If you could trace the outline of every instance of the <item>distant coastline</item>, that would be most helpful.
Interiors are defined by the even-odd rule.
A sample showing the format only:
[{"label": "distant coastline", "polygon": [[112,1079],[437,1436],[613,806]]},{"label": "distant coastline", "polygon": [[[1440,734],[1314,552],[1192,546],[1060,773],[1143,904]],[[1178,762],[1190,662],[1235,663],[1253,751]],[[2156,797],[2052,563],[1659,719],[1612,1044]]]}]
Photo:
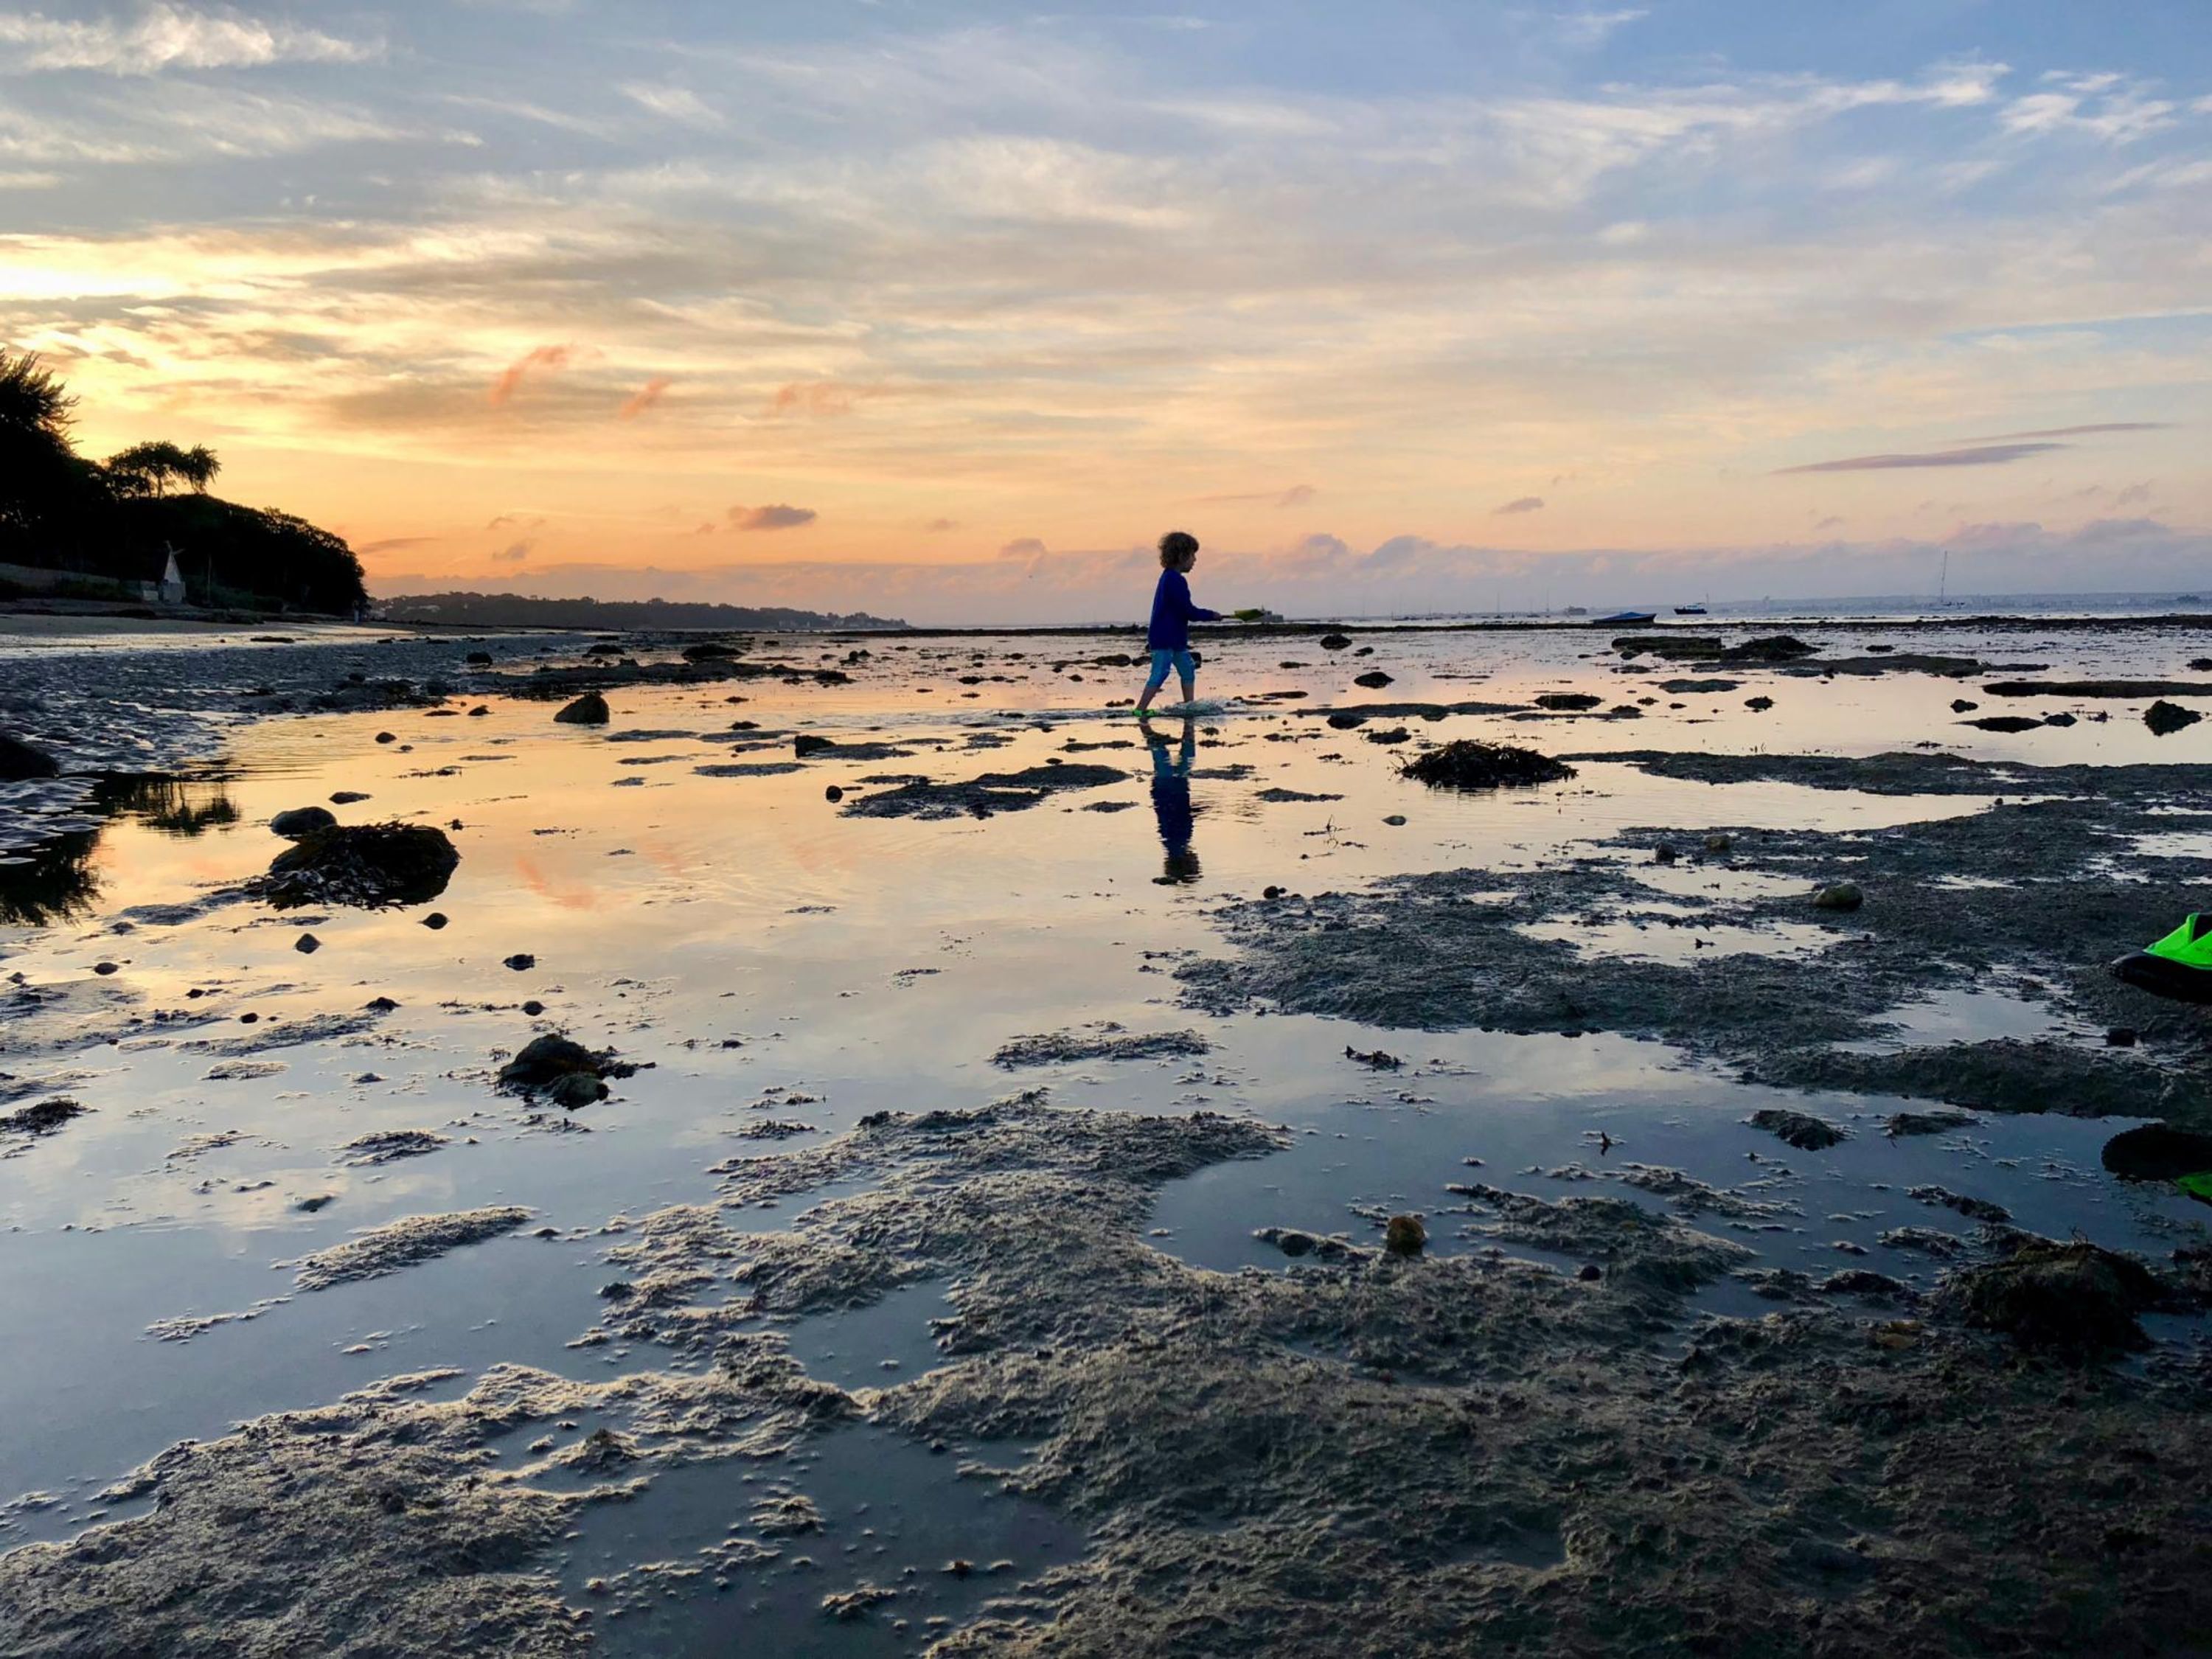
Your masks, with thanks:
[{"label": "distant coastline", "polygon": [[905,631],[909,625],[901,619],[878,617],[864,612],[835,613],[782,607],[753,607],[722,604],[664,601],[611,601],[584,598],[548,599],[507,593],[462,592],[396,597],[378,603],[377,617],[389,623],[495,628],[606,629],[627,631],[739,630],[774,629],[788,632]]}]

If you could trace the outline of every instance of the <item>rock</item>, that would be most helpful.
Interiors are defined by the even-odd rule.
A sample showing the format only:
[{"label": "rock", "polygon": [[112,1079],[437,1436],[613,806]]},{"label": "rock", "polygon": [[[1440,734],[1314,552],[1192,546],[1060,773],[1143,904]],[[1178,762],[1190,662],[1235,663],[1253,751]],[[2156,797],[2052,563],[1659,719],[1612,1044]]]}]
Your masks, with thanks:
[{"label": "rock", "polygon": [[1567,692],[1554,692],[1538,695],[1534,700],[1535,707],[1554,711],[1577,712],[1595,708],[1603,701],[1601,697],[1588,694]]},{"label": "rock", "polygon": [[1394,745],[1410,741],[1411,732],[1404,726],[1371,731],[1364,734],[1366,741],[1382,745]]},{"label": "rock", "polygon": [[347,790],[341,790],[333,793],[328,799],[334,805],[349,805],[369,799],[371,795],[364,792]]},{"label": "rock", "polygon": [[2084,1241],[2064,1243],[2028,1237],[2006,1261],[1967,1269],[1948,1279],[1941,1292],[1943,1303],[1960,1314],[1968,1324],[2008,1334],[2020,1346],[2083,1358],[2149,1346],[2137,1316],[2165,1300],[2157,1279],[2136,1261]]},{"label": "rock", "polygon": [[1955,699],[1951,702],[1950,707],[1953,712],[1961,714],[1972,712],[1978,708],[1979,704],[1973,701],[1961,698]]},{"label": "rock", "polygon": [[1817,648],[1790,635],[1758,637],[1719,652],[1720,659],[1732,662],[1752,661],[1775,662],[1792,660],[1816,654]]},{"label": "rock", "polygon": [[421,925],[433,931],[441,930],[450,925],[450,920],[444,913],[434,911],[422,917]]},{"label": "rock", "polygon": [[[629,1075],[632,1068],[615,1063],[611,1051],[593,1052],[564,1036],[546,1033],[531,1040],[499,1073],[496,1085],[504,1091],[526,1093],[552,1092],[568,1077],[580,1077],[593,1086],[592,1093],[576,1103],[588,1103],[604,1097],[603,1078]],[[570,1093],[580,1096],[580,1086],[571,1085]]]},{"label": "rock", "polygon": [[1384,817],[1382,822],[1386,825],[1391,827],[1404,827],[1408,821],[1404,814],[1391,814]]},{"label": "rock", "polygon": [[322,947],[318,938],[311,933],[302,933],[295,940],[294,949],[301,954],[313,954]]},{"label": "rock", "polygon": [[298,840],[308,835],[336,827],[337,822],[336,816],[326,808],[319,805],[311,805],[280,812],[270,819],[268,827],[274,835],[289,839]]},{"label": "rock", "polygon": [[845,794],[843,789],[839,786],[834,784],[825,787],[824,794],[825,800],[833,804],[841,801]]},{"label": "rock", "polygon": [[1412,758],[1401,768],[1401,775],[1434,787],[1463,789],[1486,789],[1513,786],[1529,786],[1570,779],[1577,775],[1574,768],[1532,750],[1470,739],[1457,739]]},{"label": "rock", "polygon": [[2137,1045],[2138,1034],[2133,1028],[2123,1027],[2112,1027],[2106,1031],[2105,1040],[2107,1046],[2118,1048],[2132,1048]]},{"label": "rock", "polygon": [[589,691],[578,697],[556,712],[553,719],[559,723],[586,725],[605,725],[611,720],[611,710],[603,695],[595,691]]},{"label": "rock", "polygon": [[119,964],[112,961],[103,960],[94,963],[92,970],[97,976],[111,976],[119,972]]},{"label": "rock", "polygon": [[835,746],[833,740],[818,735],[802,733],[793,738],[793,749],[796,758],[804,759],[814,754]]},{"label": "rock", "polygon": [[388,744],[397,741],[397,735],[388,731],[376,732],[374,741],[380,744]]},{"label": "rock", "polygon": [[1755,1111],[1747,1121],[1750,1126],[1772,1133],[1794,1148],[1807,1151],[1826,1150],[1850,1138],[1845,1132],[1824,1119],[1790,1109],[1769,1108]]},{"label": "rock", "polygon": [[2000,715],[1965,721],[1960,723],[1978,729],[2001,733],[2018,733],[2037,729],[2044,723],[2039,720],[2025,716]]},{"label": "rock", "polygon": [[1824,887],[1814,896],[1813,902],[1815,908],[1838,912],[1848,912],[1858,910],[1864,902],[1864,894],[1856,884],[1847,881]]},{"label": "rock", "polygon": [[1710,854],[1724,854],[1732,851],[1734,844],[1733,837],[1728,835],[1717,833],[1707,836],[1704,842],[1705,850]]},{"label": "rock", "polygon": [[1910,1188],[1907,1195],[1918,1201],[1950,1208],[1970,1219],[2000,1224],[2008,1222],[2011,1218],[2009,1211],[1992,1201],[1956,1194],[1939,1185],[1933,1184]]},{"label": "rock", "polygon": [[479,704],[471,708],[467,712],[468,717],[488,717],[491,712],[487,706]]},{"label": "rock", "polygon": [[2202,714],[2161,699],[2152,703],[2145,712],[2143,718],[2146,725],[2154,735],[2164,736],[2198,722],[2203,718]]},{"label": "rock", "polygon": [[1263,899],[1270,901],[1279,900],[1285,896],[1285,890],[1279,885],[1269,884],[1263,890]]},{"label": "rock", "polygon": [[2046,726],[2061,728],[2070,727],[2077,724],[2077,718],[2070,713],[2062,711],[2045,716],[2042,723]]},{"label": "rock", "polygon": [[1596,1263],[1585,1263],[1577,1270],[1577,1278],[1581,1282],[1591,1283],[1602,1281],[1604,1270]]},{"label": "rock", "polygon": [[1411,1213],[1401,1213],[1389,1218],[1385,1226],[1385,1248],[1395,1255],[1409,1256],[1420,1254],[1427,1243],[1426,1229],[1421,1218]]},{"label": "rock", "polygon": [[1327,718],[1327,722],[1331,728],[1340,730],[1354,729],[1364,724],[1367,717],[1359,714],[1340,711],[1329,714]]},{"label": "rock", "polygon": [[533,999],[524,1002],[520,1006],[520,1010],[526,1017],[534,1018],[540,1016],[544,1012],[544,1006],[542,1002]]},{"label": "rock", "polygon": [[280,909],[311,904],[340,904],[366,908],[417,903],[433,899],[446,889],[460,856],[443,831],[424,825],[388,823],[358,826],[336,826],[307,835],[272,862],[268,873],[248,884],[249,890]]},{"label": "rock", "polygon": [[519,972],[526,971],[535,967],[537,960],[533,955],[525,952],[517,952],[503,959],[503,965],[512,970]]},{"label": "rock", "polygon": [[1393,677],[1380,670],[1375,670],[1358,675],[1352,683],[1356,685],[1370,689],[1381,689],[1393,683]]},{"label": "rock", "polygon": [[490,653],[480,651],[473,651],[467,653],[465,659],[467,665],[472,666],[491,666],[494,659]]},{"label": "rock", "polygon": [[2171,1181],[2183,1176],[2212,1170],[2212,1135],[2174,1128],[2164,1123],[2152,1123],[2123,1132],[2106,1141],[2102,1152],[2103,1168],[2115,1175],[2132,1180]]},{"label": "rock", "polygon": [[1954,1235],[1917,1225],[1906,1225],[1887,1230],[1879,1235],[1878,1242],[1889,1249],[1915,1251],[1934,1256],[1952,1258],[1966,1253],[1966,1243]]},{"label": "rock", "polygon": [[1762,712],[1774,706],[1774,699],[1762,695],[1747,700],[1745,704],[1746,708],[1756,712]]},{"label": "rock", "polygon": [[57,776],[60,770],[59,763],[45,751],[11,736],[0,733],[0,782],[23,781]]},{"label": "rock", "polygon": [[568,1110],[594,1103],[609,1095],[608,1085],[598,1078],[581,1072],[571,1072],[556,1079],[545,1091],[547,1097],[556,1104]]},{"label": "rock", "polygon": [[296,1201],[292,1207],[297,1212],[307,1213],[315,1213],[336,1201],[337,1194],[320,1194],[305,1197]]},{"label": "rock", "polygon": [[1317,641],[1321,648],[1331,651],[1338,651],[1348,648],[1352,644],[1351,638],[1340,634],[1333,633],[1323,636]]},{"label": "rock", "polygon": [[1967,1114],[1948,1111],[1909,1112],[1894,1113],[1886,1122],[1885,1133],[1893,1138],[1941,1133],[1972,1125],[1978,1121]]},{"label": "rock", "polygon": [[1679,856],[1677,850],[1672,845],[1663,843],[1654,848],[1653,858],[1656,863],[1670,866],[1677,862]]},{"label": "rock", "polygon": [[380,995],[363,1005],[364,1010],[374,1012],[385,1013],[397,1011],[401,1006],[397,1000],[386,995]]}]

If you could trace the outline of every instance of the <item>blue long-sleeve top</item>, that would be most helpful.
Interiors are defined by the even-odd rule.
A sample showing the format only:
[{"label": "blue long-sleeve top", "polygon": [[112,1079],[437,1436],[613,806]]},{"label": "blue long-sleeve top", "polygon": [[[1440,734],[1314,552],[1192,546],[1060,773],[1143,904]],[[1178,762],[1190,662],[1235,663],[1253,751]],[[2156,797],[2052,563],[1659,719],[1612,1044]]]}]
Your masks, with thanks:
[{"label": "blue long-sleeve top", "polygon": [[1187,650],[1189,645],[1188,623],[1192,621],[1219,621],[1220,613],[1196,606],[1192,600],[1187,579],[1182,572],[1171,568],[1163,570],[1156,591],[1148,629],[1147,648],[1152,650]]}]

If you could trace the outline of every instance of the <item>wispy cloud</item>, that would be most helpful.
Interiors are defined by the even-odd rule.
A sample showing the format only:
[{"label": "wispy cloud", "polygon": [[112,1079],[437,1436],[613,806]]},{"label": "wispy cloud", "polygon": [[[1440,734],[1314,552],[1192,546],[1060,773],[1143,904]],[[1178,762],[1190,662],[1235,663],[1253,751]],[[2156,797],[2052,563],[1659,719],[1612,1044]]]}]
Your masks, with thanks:
[{"label": "wispy cloud", "polygon": [[815,509],[779,503],[750,507],[732,506],[726,515],[734,529],[742,532],[768,532],[803,526],[815,521],[819,515]]},{"label": "wispy cloud", "polygon": [[1510,501],[1492,509],[1492,516],[1501,516],[1523,514],[1544,509],[1546,503],[1542,497],[1525,496]]},{"label": "wispy cloud", "polygon": [[156,2],[130,22],[54,19],[37,12],[0,15],[0,46],[15,49],[0,55],[0,72],[78,70],[122,76],[151,76],[169,69],[197,70],[260,67],[289,62],[349,63],[380,56],[380,46],[349,40],[287,22],[267,23],[232,11],[217,13]]},{"label": "wispy cloud", "polygon": [[576,348],[566,343],[535,347],[500,373],[488,396],[493,407],[506,407],[520,389],[526,374],[534,369],[551,369],[566,366],[575,354]]},{"label": "wispy cloud", "polygon": [[634,419],[658,404],[674,382],[668,377],[654,377],[622,404],[617,411],[618,418],[625,420]]},{"label": "wispy cloud", "polygon": [[2169,429],[2172,423],[2162,422],[2115,422],[2078,425],[1994,434],[1991,438],[1967,441],[1978,443],[2024,440],[2055,439],[2110,433],[2148,431]]},{"label": "wispy cloud", "polygon": [[702,131],[717,130],[726,125],[725,118],[696,93],[682,86],[629,82],[617,88],[623,94],[647,111],[667,120]]},{"label": "wispy cloud", "polygon": [[1923,468],[1965,467],[2008,464],[2070,446],[2054,442],[2017,442],[1965,447],[1936,451],[1873,454],[1778,469],[1775,476]]},{"label": "wispy cloud", "polygon": [[1279,508],[1287,508],[1302,505],[1314,499],[1320,493],[1314,485],[1300,483],[1279,489],[1212,494],[1186,498],[1194,504],[1227,504],[1256,502],[1267,502]]}]

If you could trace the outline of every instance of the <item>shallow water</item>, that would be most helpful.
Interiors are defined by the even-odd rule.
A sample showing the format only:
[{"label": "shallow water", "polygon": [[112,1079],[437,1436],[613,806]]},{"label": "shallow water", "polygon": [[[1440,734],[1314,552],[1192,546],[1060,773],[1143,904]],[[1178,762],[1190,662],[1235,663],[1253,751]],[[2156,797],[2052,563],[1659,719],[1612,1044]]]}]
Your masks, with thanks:
[{"label": "shallow water", "polygon": [[[1735,1082],[1659,1044],[1615,1038],[1395,1032],[1276,1014],[1208,1019],[1177,1005],[1176,961],[1224,949],[1208,911],[1273,884],[1308,895],[1407,872],[1624,856],[1593,843],[1635,827],[1869,830],[1984,811],[1984,799],[1673,781],[1601,760],[1561,786],[1462,797],[1403,781],[1376,730],[1516,742],[1557,753],[1648,749],[1872,754],[1936,740],[1954,754],[2048,764],[2212,757],[2212,723],[2154,739],[2130,701],[1983,698],[1984,712],[2080,712],[2081,722],[2007,738],[1958,726],[1948,704],[1973,685],[1922,673],[1832,679],[1619,660],[1590,633],[1385,635],[1361,659],[1279,639],[1207,647],[1202,686],[1221,708],[1151,744],[1124,710],[1141,674],[1087,663],[1126,639],[872,640],[849,686],[740,684],[616,690],[605,731],[553,725],[553,706],[469,689],[450,718],[424,709],[220,722],[205,763],[162,784],[70,783],[72,819],[38,796],[16,821],[70,830],[0,871],[5,964],[19,985],[123,1000],[92,1047],[27,1052],[32,1023],[12,1018],[0,1062],[33,1099],[65,1092],[92,1112],[0,1159],[0,1318],[17,1340],[0,1377],[0,1419],[40,1429],[0,1437],[0,1494],[47,1492],[60,1503],[0,1513],[0,1539],[65,1536],[94,1516],[94,1492],[167,1443],[404,1371],[516,1360],[588,1379],[671,1363],[662,1352],[568,1345],[596,1321],[611,1218],[714,1198],[708,1164],[841,1132],[870,1111],[969,1105],[1040,1084],[1064,1103],[1155,1112],[1245,1111],[1293,1127],[1289,1152],[1212,1169],[1165,1192],[1152,1218],[1161,1248],[1220,1270],[1284,1266],[1251,1231],[1273,1224],[1371,1240],[1382,1214],[1421,1211],[1440,1251],[1487,1247],[1444,1188],[1468,1178],[1549,1196],[1579,1189],[1661,1204],[1618,1174],[1661,1165],[1778,1206],[1759,1224],[1703,1220],[1773,1264],[1814,1273],[1860,1264],[1925,1285],[1936,1264],[1877,1241],[1901,1224],[1969,1230],[1905,1192],[1931,1183],[2002,1203],[2022,1227],[2162,1252],[2209,1212],[2104,1175],[2097,1149],[2123,1123],[2025,1116],[1905,1141],[1879,1133],[1899,1100],[1807,1096]],[[462,860],[431,931],[414,910],[276,913],[223,894],[281,851],[266,819],[344,789],[368,794],[342,816],[450,824]],[[1528,913],[1512,924],[1584,950],[1665,958],[1817,949],[1819,929],[1704,927],[1684,902],[1776,878],[1638,864],[1650,903],[1625,921]],[[995,1528],[1075,1541],[945,1495],[943,1459],[833,1438],[807,1475],[909,1510],[905,1553],[986,1555]],[[2049,667],[2049,678],[2186,676],[2188,635],[2081,633],[2058,623],[1986,638],[1871,629],[1821,643],[1844,655],[1869,641]],[[525,1228],[385,1278],[300,1292],[283,1264],[398,1216],[524,1205]],[[927,1370],[943,1285],[789,1328],[811,1373],[858,1389]],[[874,818],[841,812],[887,775],[958,779],[1057,762],[1112,766],[1121,780],[987,818]],[[688,1552],[726,1521],[728,1471],[686,1470],[586,1530],[576,1556],[599,1573]],[[647,1066],[556,1133],[491,1087],[496,1064],[538,1030],[557,1029]],[[1929,1043],[2012,1034],[2100,1045],[2027,994],[1980,989],[1899,1008],[1889,1042]],[[1204,1058],[995,1066],[1007,1039],[1113,1020],[1136,1032],[1197,1029],[1216,1045]],[[16,692],[83,714],[121,647],[16,653],[0,665]],[[1472,698],[1522,709],[1331,729],[1308,708]],[[1768,1104],[1818,1112],[1853,1133],[1832,1153],[1798,1154],[1742,1121]],[[698,767],[785,761],[796,731],[913,751],[732,777]],[[379,995],[401,1006],[349,1032],[237,1055],[204,1047],[361,1009]],[[787,1637],[814,1618],[823,1584],[777,1582],[730,1591]],[[1637,720],[1531,716],[1529,698],[1564,688],[1646,708]],[[364,1166],[345,1144],[392,1128],[447,1136],[428,1155]],[[644,1624],[665,1651],[736,1651],[681,1606]],[[981,1603],[964,1580],[914,1598],[927,1616],[964,1617]],[[847,644],[787,640],[777,650],[805,667],[842,662]],[[227,658],[168,651],[167,678],[237,672]],[[250,1312],[178,1341],[149,1333],[160,1321]],[[1722,672],[1741,690],[1671,696],[1658,684]],[[1401,1054],[1402,1071],[1373,1073],[1344,1058],[1346,1046]],[[182,723],[214,701],[185,688],[161,720]],[[744,1218],[787,1226],[811,1194]],[[786,1142],[746,1137],[763,1121],[806,1126]],[[1732,1284],[1707,1293],[1707,1307],[1756,1310]],[[1396,683],[1370,692],[1350,678],[1380,665]],[[132,658],[131,696],[161,676]],[[1336,799],[1262,800],[1270,787]]]}]

